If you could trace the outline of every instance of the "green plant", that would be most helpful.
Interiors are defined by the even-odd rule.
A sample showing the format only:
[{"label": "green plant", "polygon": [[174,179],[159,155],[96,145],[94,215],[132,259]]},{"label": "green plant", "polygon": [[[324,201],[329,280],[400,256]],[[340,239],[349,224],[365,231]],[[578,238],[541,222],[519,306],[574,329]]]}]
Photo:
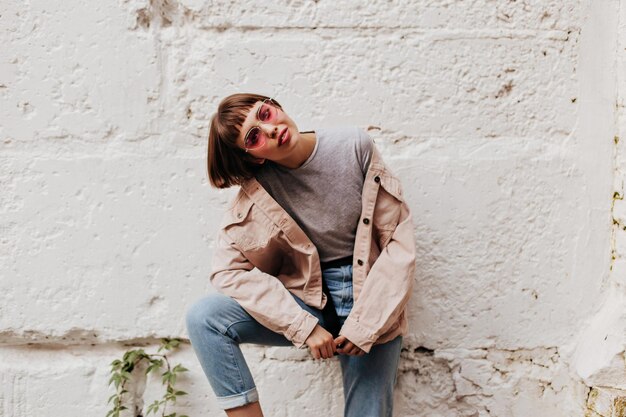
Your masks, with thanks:
[{"label": "green plant", "polygon": [[184,415],[178,416],[176,412],[165,415],[168,403],[175,404],[178,396],[186,395],[187,393],[180,390],[176,390],[174,386],[178,375],[189,370],[178,364],[172,368],[166,355],[158,352],[165,351],[171,351],[177,348],[180,344],[180,339],[161,339],[161,345],[155,354],[148,354],[142,349],[130,350],[124,353],[123,358],[114,360],[111,364],[111,377],[109,381],[109,385],[114,384],[117,392],[109,398],[107,403],[113,403],[112,408],[105,417],[119,417],[121,412],[129,408],[124,405],[124,394],[128,393],[127,387],[134,369],[138,368],[145,360],[145,364],[149,364],[144,374],[159,372],[165,363],[167,369],[161,375],[162,382],[165,387],[165,393],[161,400],[156,400],[148,406],[145,415],[147,416],[151,413],[157,414],[160,408],[162,407],[161,417],[189,417]]}]

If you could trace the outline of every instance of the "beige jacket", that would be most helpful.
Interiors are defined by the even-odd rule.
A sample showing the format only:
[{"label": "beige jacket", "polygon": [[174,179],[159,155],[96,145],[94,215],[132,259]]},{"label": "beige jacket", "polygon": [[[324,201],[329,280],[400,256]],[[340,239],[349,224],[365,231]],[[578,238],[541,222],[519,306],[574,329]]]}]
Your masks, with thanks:
[{"label": "beige jacket", "polygon": [[[243,184],[224,218],[213,257],[213,270],[210,281],[217,290],[233,298],[253,317],[264,326],[283,335],[297,347],[302,347],[319,320],[301,308],[291,296],[290,292],[312,307],[322,309],[328,300],[322,289],[322,278],[319,256],[316,248],[298,225],[255,179],[250,179]],[[414,279],[415,245],[412,221],[409,209],[403,198],[399,180],[387,170],[378,151],[374,146],[372,156],[363,187],[361,220],[357,228],[353,256],[353,288],[354,306],[339,333],[368,353],[373,345],[386,342],[406,333],[408,327],[405,308],[411,295]]]}]

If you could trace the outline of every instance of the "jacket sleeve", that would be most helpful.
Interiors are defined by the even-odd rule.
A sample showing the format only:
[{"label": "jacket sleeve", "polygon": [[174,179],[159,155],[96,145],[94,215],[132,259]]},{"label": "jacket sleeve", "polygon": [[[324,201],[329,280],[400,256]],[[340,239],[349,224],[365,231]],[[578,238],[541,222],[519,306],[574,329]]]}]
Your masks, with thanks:
[{"label": "jacket sleeve", "polygon": [[412,219],[408,205],[402,200],[399,221],[388,243],[372,266],[366,278],[359,296],[354,305],[340,332],[344,336],[363,350],[369,352],[375,341],[382,335],[392,328],[405,308],[412,292],[414,278],[415,260],[415,244]]},{"label": "jacket sleeve", "polygon": [[264,326],[275,332],[282,334],[298,348],[303,347],[306,340],[316,326],[318,319],[301,307],[295,300],[291,294],[277,278],[261,271],[254,267],[225,232],[221,230],[218,236],[217,247],[213,256],[213,267],[210,279],[213,286],[220,292],[234,299],[255,319]]}]

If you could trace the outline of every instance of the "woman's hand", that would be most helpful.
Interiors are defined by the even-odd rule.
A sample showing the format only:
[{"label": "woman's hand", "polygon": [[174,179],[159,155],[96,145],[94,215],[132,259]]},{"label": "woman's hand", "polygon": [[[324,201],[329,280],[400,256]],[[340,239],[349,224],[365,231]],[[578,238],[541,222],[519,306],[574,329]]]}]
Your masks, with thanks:
[{"label": "woman's hand", "polygon": [[318,324],[317,324],[314,329],[305,342],[311,350],[312,355],[316,360],[321,358],[325,359],[332,358],[336,350],[335,343],[332,334]]},{"label": "woman's hand", "polygon": [[340,336],[334,340],[336,346],[336,351],[341,354],[344,354],[352,356],[361,356],[365,355],[365,352],[349,340],[344,336]]}]

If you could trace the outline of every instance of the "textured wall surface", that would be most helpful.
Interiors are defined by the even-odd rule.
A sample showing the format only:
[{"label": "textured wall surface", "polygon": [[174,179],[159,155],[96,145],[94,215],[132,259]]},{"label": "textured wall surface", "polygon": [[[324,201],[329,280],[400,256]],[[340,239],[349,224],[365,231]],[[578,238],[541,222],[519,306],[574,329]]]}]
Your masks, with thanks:
[{"label": "textured wall surface", "polygon": [[573,363],[578,375],[582,377],[587,385],[593,387],[588,398],[588,408],[591,416],[614,417],[626,416],[626,362],[625,357],[626,335],[626,204],[624,197],[626,190],[626,148],[624,143],[626,135],[626,6],[622,2],[619,9],[617,51],[615,59],[616,73],[616,124],[614,140],[615,147],[614,158],[614,188],[612,210],[613,229],[611,236],[611,263],[609,279],[604,284],[604,296],[599,309],[589,322],[581,336],[581,340],[576,351]]},{"label": "textured wall surface", "polygon": [[[216,191],[207,186],[204,160],[209,119],[221,97],[241,90],[275,96],[304,131],[321,126],[356,125],[367,129],[402,182],[414,216],[418,253],[415,292],[410,305],[410,333],[405,339],[396,392],[396,417],[547,417],[620,416],[619,405],[626,395],[626,203],[624,199],[626,171],[626,2],[617,0],[506,0],[298,1],[122,0],[109,2],[9,0],[0,5],[0,307],[0,417],[105,416],[107,408],[109,362],[134,345],[155,351],[160,337],[185,337],[184,312],[199,296],[213,290],[207,280],[218,221],[234,190]],[[257,382],[266,416],[342,416],[340,365],[334,360],[314,362],[305,349],[244,347]],[[178,384],[189,393],[176,410],[192,417],[221,415],[189,344],[172,357],[191,370]],[[159,396],[159,381],[149,378],[135,396],[147,404]]]}]

